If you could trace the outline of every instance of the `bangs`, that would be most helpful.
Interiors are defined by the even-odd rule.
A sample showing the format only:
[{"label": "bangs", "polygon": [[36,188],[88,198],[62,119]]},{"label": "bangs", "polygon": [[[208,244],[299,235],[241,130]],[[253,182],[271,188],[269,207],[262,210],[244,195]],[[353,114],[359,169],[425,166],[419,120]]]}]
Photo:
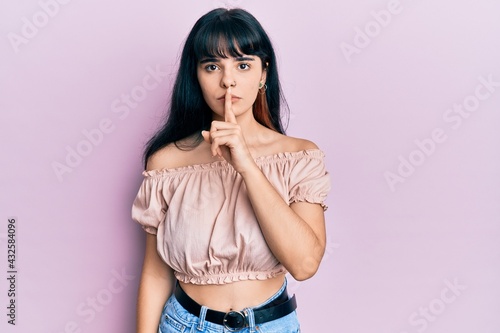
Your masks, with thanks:
[{"label": "bangs", "polygon": [[205,58],[217,58],[240,57],[244,54],[249,55],[254,55],[258,53],[258,49],[261,42],[259,36],[252,32],[254,30],[244,25],[244,22],[239,21],[230,18],[225,20],[216,19],[202,27],[194,39],[194,53],[197,62]]}]

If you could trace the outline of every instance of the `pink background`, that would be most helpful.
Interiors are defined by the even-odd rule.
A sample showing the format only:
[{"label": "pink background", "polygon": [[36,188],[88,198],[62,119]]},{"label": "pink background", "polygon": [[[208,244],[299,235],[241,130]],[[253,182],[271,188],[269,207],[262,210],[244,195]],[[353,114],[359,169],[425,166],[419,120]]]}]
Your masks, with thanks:
[{"label": "pink background", "polygon": [[[303,332],[381,333],[456,332],[500,333],[500,172],[500,38],[500,2],[490,0],[394,1],[231,1],[226,3],[250,10],[261,22],[275,43],[284,90],[292,111],[288,135],[313,139],[325,152],[334,187],[327,201],[328,246],[321,269],[313,279],[300,283],[290,281],[290,289],[298,295]],[[140,157],[143,145],[160,121],[173,80],[181,43],[197,18],[212,8],[222,5],[223,1],[29,1],[2,1],[0,8],[0,140],[1,144],[0,303],[0,332],[134,332],[135,302],[144,246],[144,232],[130,219],[130,207],[142,178]],[[7,325],[7,218],[17,217],[17,326]],[[54,163],[66,164],[67,151],[79,149],[86,154],[58,178],[53,168]],[[156,81],[148,73],[157,69],[161,72]],[[90,143],[83,132],[92,133],[94,143]],[[121,99],[133,95],[129,105]],[[395,181],[391,186],[387,174]]]}]

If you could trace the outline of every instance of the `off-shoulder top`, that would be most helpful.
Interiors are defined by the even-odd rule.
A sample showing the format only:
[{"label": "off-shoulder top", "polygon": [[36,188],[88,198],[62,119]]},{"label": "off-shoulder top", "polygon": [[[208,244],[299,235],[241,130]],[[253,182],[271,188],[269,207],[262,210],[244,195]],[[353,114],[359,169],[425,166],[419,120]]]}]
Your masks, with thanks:
[{"label": "off-shoulder top", "polygon": [[[141,225],[146,232],[157,235],[157,249],[160,256],[173,270],[176,278],[183,282],[197,284],[224,284],[242,280],[255,279],[262,280],[286,273],[284,266],[278,261],[270,250],[263,236],[246,191],[245,183],[239,173],[224,159],[210,163],[193,165],[178,168],[146,171],[143,172],[144,179],[132,206],[132,218]],[[256,158],[255,161],[269,181],[288,204],[301,201],[321,204],[324,210],[328,209],[324,202],[330,189],[330,178],[324,164],[324,154],[319,148],[300,151],[280,153]]]}]

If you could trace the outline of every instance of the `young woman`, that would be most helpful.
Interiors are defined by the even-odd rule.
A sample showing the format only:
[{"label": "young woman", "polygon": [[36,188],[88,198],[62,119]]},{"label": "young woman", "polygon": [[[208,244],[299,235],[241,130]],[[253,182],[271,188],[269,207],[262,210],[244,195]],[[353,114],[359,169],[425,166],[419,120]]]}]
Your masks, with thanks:
[{"label": "young woman", "polygon": [[299,332],[295,298],[287,296],[285,275],[288,271],[296,280],[304,280],[313,276],[317,270],[325,250],[324,200],[330,188],[329,175],[324,166],[322,151],[312,142],[284,135],[281,120],[282,99],[275,55],[270,40],[257,20],[243,9],[216,9],[206,14],[196,22],[185,43],[173,92],[168,116],[164,125],[148,143],[144,154],[145,164],[144,179],[132,208],[133,219],[141,224],[147,233],[146,248],[137,304],[137,333],[175,332]]}]

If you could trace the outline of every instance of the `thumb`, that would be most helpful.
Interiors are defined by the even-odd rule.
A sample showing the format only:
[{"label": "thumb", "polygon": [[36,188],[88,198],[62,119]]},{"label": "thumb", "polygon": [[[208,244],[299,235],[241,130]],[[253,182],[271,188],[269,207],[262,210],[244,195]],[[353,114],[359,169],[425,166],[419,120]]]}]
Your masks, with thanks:
[{"label": "thumb", "polygon": [[204,139],[207,143],[211,143],[210,136],[210,132],[205,130],[204,129],[201,133]]}]

